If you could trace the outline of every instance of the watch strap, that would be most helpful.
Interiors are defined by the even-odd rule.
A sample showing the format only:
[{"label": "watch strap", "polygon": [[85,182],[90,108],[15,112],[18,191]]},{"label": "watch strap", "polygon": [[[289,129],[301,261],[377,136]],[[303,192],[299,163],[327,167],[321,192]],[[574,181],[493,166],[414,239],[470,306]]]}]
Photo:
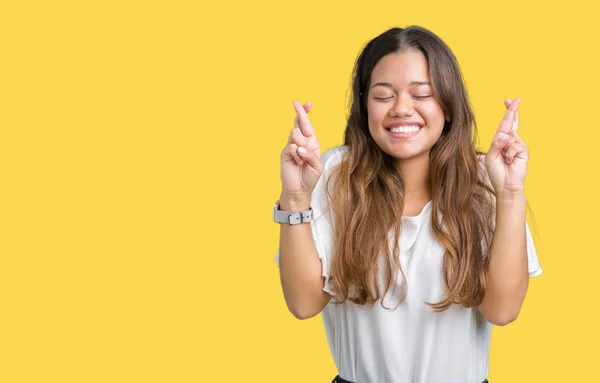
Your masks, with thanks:
[{"label": "watch strap", "polygon": [[274,207],[273,213],[274,217],[274,221],[278,223],[286,223],[290,225],[294,225],[308,222],[312,221],[313,215],[313,211],[311,207],[305,211],[295,212],[285,211],[279,210],[279,201],[277,201]]}]

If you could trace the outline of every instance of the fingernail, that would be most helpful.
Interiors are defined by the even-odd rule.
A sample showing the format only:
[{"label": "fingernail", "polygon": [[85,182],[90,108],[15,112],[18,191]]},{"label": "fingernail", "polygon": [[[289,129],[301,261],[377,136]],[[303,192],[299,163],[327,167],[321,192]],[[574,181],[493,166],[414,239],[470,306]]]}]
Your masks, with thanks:
[{"label": "fingernail", "polygon": [[307,153],[307,150],[303,147],[299,147],[298,150],[299,153],[303,155]]}]

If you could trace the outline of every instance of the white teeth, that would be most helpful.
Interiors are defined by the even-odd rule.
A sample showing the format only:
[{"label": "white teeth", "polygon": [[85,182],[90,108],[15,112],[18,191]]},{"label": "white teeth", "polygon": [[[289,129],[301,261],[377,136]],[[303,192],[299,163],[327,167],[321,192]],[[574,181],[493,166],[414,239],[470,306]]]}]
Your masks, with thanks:
[{"label": "white teeth", "polygon": [[417,126],[402,126],[398,127],[394,127],[389,130],[393,133],[410,133],[415,132],[419,130],[419,127]]}]

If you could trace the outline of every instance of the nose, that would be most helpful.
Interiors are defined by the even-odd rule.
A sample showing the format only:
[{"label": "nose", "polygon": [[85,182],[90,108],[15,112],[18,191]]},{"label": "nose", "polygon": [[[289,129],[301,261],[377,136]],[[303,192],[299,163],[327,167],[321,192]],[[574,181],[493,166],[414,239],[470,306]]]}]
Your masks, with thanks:
[{"label": "nose", "polygon": [[404,116],[411,116],[414,114],[414,110],[413,99],[408,95],[404,95],[400,94],[397,99],[393,104],[390,113],[393,116],[401,117]]}]

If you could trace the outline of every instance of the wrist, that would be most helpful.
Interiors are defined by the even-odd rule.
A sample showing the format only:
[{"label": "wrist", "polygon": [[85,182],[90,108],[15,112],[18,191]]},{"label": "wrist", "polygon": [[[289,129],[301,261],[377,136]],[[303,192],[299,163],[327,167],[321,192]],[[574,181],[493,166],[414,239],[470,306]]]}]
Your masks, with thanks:
[{"label": "wrist", "polygon": [[500,203],[526,202],[526,198],[524,190],[504,190],[496,193],[496,203]]},{"label": "wrist", "polygon": [[280,210],[285,211],[292,211],[294,212],[307,210],[310,206],[310,194],[291,194],[284,192],[282,192],[279,199],[279,204]]}]

